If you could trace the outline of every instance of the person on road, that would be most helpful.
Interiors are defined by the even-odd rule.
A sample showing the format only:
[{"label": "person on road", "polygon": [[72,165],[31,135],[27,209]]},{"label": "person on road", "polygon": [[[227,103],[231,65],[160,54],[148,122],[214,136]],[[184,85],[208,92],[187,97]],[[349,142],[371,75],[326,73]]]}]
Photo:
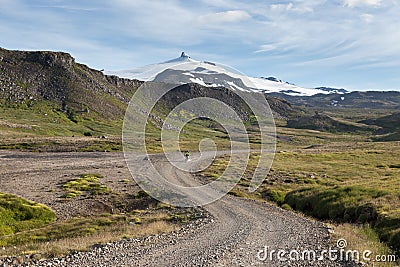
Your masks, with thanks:
[{"label": "person on road", "polygon": [[189,159],[190,153],[187,149],[184,153],[185,159],[185,161],[188,161]]}]

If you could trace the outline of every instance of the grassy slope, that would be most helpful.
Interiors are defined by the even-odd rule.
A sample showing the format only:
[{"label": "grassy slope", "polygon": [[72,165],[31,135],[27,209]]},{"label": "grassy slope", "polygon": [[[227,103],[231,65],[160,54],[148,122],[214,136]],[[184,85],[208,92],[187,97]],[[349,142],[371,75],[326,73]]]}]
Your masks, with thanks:
[{"label": "grassy slope", "polygon": [[[13,195],[0,193],[0,237],[5,235],[11,235],[16,233],[25,231],[44,226],[54,221],[56,217],[54,212],[46,206],[23,199]],[[1,237],[0,239],[0,246],[5,244]]]},{"label": "grassy slope", "polygon": [[323,114],[316,114],[312,116],[304,116],[296,119],[288,120],[288,127],[300,129],[308,129],[324,131],[335,132],[346,132],[350,133],[359,132],[372,132],[375,130],[371,127],[358,123],[348,121],[341,119],[336,119],[330,116]]},{"label": "grassy slope", "polygon": [[59,110],[55,104],[48,101],[40,101],[30,107],[18,106],[0,106],[0,128],[5,136],[70,136],[74,135],[83,137],[85,132],[92,132],[93,135],[107,134],[116,135],[120,135],[120,129],[122,124],[122,120],[112,121],[95,121],[90,117],[83,115],[78,116],[78,121],[76,122],[71,121],[65,113]]},{"label": "grassy slope", "polygon": [[[107,151],[121,150],[120,137],[121,133],[122,119],[117,120],[99,120],[97,121],[85,114],[81,114],[75,117],[77,122],[72,121],[65,112],[62,112],[56,104],[48,101],[39,101],[29,107],[22,105],[6,105],[0,106],[0,149],[21,149],[35,151],[63,150],[68,151]],[[104,136],[109,137],[105,140],[97,137]]]}]

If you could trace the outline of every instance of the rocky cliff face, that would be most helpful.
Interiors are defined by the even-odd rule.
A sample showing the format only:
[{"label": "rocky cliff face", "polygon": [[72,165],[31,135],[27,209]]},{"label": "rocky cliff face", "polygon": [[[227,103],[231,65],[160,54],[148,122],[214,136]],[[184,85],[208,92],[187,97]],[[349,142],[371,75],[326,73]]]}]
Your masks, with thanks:
[{"label": "rocky cliff face", "polygon": [[74,58],[67,53],[43,51],[38,52],[20,51],[13,51],[0,49],[0,101],[4,104],[17,104],[30,106],[36,102],[46,100],[54,102],[63,110],[67,112],[72,111],[78,112],[83,109],[90,110],[102,117],[111,118],[120,117],[124,114],[125,107],[136,88],[142,83],[136,80],[121,79],[115,76],[106,76],[101,72],[90,68],[82,64],[76,63]]}]

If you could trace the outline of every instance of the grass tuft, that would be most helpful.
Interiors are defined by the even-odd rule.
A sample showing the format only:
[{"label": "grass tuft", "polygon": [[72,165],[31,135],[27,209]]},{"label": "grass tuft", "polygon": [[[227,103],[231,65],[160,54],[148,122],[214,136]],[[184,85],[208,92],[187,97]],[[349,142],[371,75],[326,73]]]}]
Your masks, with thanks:
[{"label": "grass tuft", "polygon": [[84,192],[87,192],[92,195],[101,195],[110,193],[110,189],[107,187],[100,184],[99,179],[103,177],[98,174],[82,174],[80,177],[72,179],[62,185],[62,189],[66,192],[61,198],[74,198],[80,195]]},{"label": "grass tuft", "polygon": [[35,203],[13,195],[0,193],[0,246],[5,245],[4,238],[9,235],[33,229],[42,227],[56,220],[56,214],[49,208],[41,204]]}]

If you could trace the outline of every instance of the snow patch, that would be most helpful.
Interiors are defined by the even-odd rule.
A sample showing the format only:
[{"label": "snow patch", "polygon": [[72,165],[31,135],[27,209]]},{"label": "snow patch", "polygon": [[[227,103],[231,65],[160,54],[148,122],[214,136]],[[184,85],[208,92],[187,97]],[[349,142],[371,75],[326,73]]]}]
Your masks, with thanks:
[{"label": "snow patch", "polygon": [[192,77],[196,77],[191,73],[189,72],[185,72],[181,74]]}]

